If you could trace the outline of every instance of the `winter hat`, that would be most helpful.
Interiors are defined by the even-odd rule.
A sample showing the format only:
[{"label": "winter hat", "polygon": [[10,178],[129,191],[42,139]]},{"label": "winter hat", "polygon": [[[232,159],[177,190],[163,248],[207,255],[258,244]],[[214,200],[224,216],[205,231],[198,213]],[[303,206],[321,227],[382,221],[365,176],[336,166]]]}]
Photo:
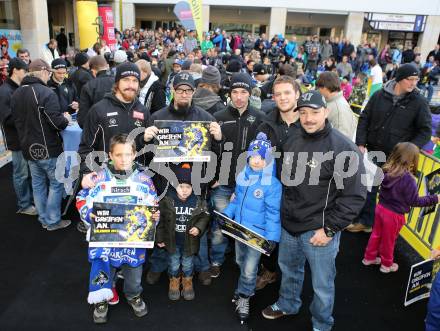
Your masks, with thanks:
[{"label": "winter hat", "polygon": [[414,65],[410,64],[405,64],[401,66],[400,66],[397,70],[395,78],[396,82],[398,82],[402,80],[413,76],[418,77],[419,75],[419,71]]},{"label": "winter hat", "polygon": [[183,163],[173,167],[174,168],[173,170],[177,178],[179,184],[185,183],[191,185],[191,167],[189,163]]},{"label": "winter hat", "polygon": [[123,63],[127,61],[128,57],[127,58],[127,53],[123,50],[117,50],[114,55],[114,62],[117,64]]},{"label": "winter hat", "polygon": [[80,52],[76,54],[74,60],[74,65],[77,67],[79,67],[85,64],[89,61],[89,57],[86,53]]},{"label": "winter hat", "polygon": [[201,83],[205,83],[217,85],[220,85],[221,77],[219,70],[214,66],[208,65],[202,73]]},{"label": "winter hat", "polygon": [[137,65],[134,64],[130,62],[126,62],[126,63],[119,64],[116,68],[115,82],[117,82],[122,78],[130,76],[134,76],[135,77],[140,81],[140,71]]},{"label": "winter hat", "polygon": [[51,64],[53,70],[54,69],[67,69],[67,63],[63,58],[60,58],[53,60]]},{"label": "winter hat", "polygon": [[10,60],[7,67],[8,67],[8,71],[9,75],[13,75],[12,74],[13,69],[22,70],[23,68],[26,72],[28,70],[28,66],[24,61],[19,58],[14,58]]},{"label": "winter hat", "polygon": [[259,132],[256,137],[256,139],[251,142],[248,149],[247,154],[248,158],[252,156],[259,155],[260,155],[262,159],[268,160],[271,155],[272,146],[270,140],[268,140],[267,136],[264,132]]},{"label": "winter hat", "polygon": [[260,64],[255,64],[253,68],[253,74],[256,75],[266,75],[267,73],[266,69],[264,65],[259,63]]},{"label": "winter hat", "polygon": [[226,70],[227,72],[236,73],[240,72],[242,68],[242,66],[240,62],[236,60],[230,60],[226,68]]},{"label": "winter hat", "polygon": [[252,89],[252,84],[251,77],[246,73],[236,73],[232,75],[230,82],[230,89],[231,91],[236,88],[242,88],[246,89],[251,95]]}]

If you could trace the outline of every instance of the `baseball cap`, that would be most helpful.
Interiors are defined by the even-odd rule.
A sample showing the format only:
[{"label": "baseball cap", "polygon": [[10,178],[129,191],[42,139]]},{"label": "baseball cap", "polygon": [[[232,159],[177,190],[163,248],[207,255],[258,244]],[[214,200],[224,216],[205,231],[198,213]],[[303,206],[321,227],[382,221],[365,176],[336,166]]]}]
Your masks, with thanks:
[{"label": "baseball cap", "polygon": [[53,71],[52,70],[49,64],[43,60],[41,59],[36,59],[32,61],[29,66],[29,72],[33,72],[45,70],[49,71]]},{"label": "baseball cap", "polygon": [[173,88],[175,89],[181,85],[186,85],[190,87],[194,90],[195,88],[195,83],[193,78],[192,75],[187,72],[181,72],[176,75],[173,80]]},{"label": "baseball cap", "polygon": [[65,60],[61,58],[60,58],[53,60],[51,64],[53,70],[54,69],[65,69],[67,68],[67,64]]},{"label": "baseball cap", "polygon": [[256,75],[263,75],[267,74],[266,68],[265,68],[263,64],[255,64],[253,68],[253,74]]},{"label": "baseball cap", "polygon": [[9,61],[8,66],[7,64],[9,74],[11,74],[13,69],[22,70],[20,69],[28,70],[28,66],[24,61],[19,58],[14,58]]},{"label": "baseball cap", "polygon": [[299,110],[301,108],[305,107],[309,107],[314,109],[318,109],[327,107],[326,101],[319,91],[315,90],[311,90],[301,95],[298,101],[295,111]]}]

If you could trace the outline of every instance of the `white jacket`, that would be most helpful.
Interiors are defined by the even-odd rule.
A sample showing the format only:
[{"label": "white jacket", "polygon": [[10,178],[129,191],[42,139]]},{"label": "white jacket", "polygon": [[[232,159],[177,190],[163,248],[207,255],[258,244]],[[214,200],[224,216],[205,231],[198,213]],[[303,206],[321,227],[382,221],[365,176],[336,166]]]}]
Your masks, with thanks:
[{"label": "white jacket", "polygon": [[52,64],[52,61],[60,57],[57,50],[55,48],[54,53],[54,57],[52,54],[47,45],[45,45],[43,49],[41,58],[50,65]]},{"label": "white jacket", "polygon": [[333,127],[337,129],[346,136],[354,142],[354,139],[357,127],[357,120],[347,101],[346,100],[343,95],[342,91],[334,96],[327,99],[327,107],[330,111],[328,118]]}]

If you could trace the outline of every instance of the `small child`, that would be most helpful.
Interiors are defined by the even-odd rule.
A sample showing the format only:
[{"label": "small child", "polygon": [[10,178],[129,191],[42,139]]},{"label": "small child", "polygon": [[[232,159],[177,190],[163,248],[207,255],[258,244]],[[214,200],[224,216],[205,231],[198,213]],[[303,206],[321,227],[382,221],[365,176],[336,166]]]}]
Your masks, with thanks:
[{"label": "small child", "polygon": [[348,101],[352,92],[353,87],[352,86],[350,83],[350,77],[348,76],[344,77],[343,77],[341,81],[341,90],[343,91],[343,95],[346,100]]},{"label": "small child", "polygon": [[[93,202],[102,202],[154,206],[158,206],[158,200],[156,190],[150,177],[134,163],[136,152],[136,146],[133,140],[129,140],[127,134],[119,134],[111,138],[110,143],[109,155],[112,162],[105,168],[100,171],[92,178],[95,184],[94,188],[81,190],[78,194],[76,200],[76,205],[82,221],[88,226],[87,240],[90,238],[90,225],[93,221]],[[117,268],[121,268],[124,279],[124,293],[128,302],[137,317],[145,316],[149,311],[141,296],[143,290],[141,285],[142,273],[142,266],[145,262],[146,248],[122,248],[90,247],[88,251],[88,256],[91,267],[89,282],[88,304],[94,304],[93,319],[95,323],[106,323],[107,319],[109,299],[115,304],[119,302],[111,299],[118,298],[113,282]],[[156,222],[159,218],[159,212],[152,215]]]},{"label": "small child", "polygon": [[[255,140],[251,142],[248,151],[248,163],[243,171],[238,175],[234,198],[228,206],[222,211],[225,215],[255,232],[263,236],[275,246],[275,242],[279,242],[281,232],[280,213],[281,195],[282,191],[281,184],[275,176],[274,166],[275,162],[271,156],[271,143],[265,134],[260,132]],[[239,317],[242,322],[249,318],[249,299],[255,293],[257,274],[261,253],[254,249],[236,240],[235,244],[236,262],[240,268],[240,275],[233,300]]]},{"label": "small child", "polygon": [[419,197],[416,182],[414,176],[418,167],[419,148],[415,145],[409,142],[404,142],[396,144],[388,160],[383,167],[385,177],[381,185],[379,195],[379,202],[376,208],[373,230],[366,248],[362,263],[367,266],[381,264],[380,269],[381,273],[388,273],[398,271],[398,264],[393,262],[394,258],[394,250],[395,242],[400,231],[405,222],[404,214],[409,212],[411,207],[424,207],[434,205],[438,203],[439,199],[439,195],[434,195]]},{"label": "small child", "polygon": [[[193,193],[191,182],[191,168],[189,164],[185,163],[176,167],[174,171],[178,180],[178,184],[176,189],[172,188],[167,192],[167,196],[160,201],[160,211],[161,213],[160,222],[157,228],[156,239],[158,247],[165,247],[169,254],[169,258],[168,271],[170,279],[168,296],[170,300],[178,300],[182,294],[184,300],[193,300],[195,296],[192,282],[194,267],[194,255],[198,254],[200,243],[200,239],[208,224],[210,216],[206,202]],[[180,268],[184,277],[181,278]],[[181,284],[183,289],[180,291]]]}]

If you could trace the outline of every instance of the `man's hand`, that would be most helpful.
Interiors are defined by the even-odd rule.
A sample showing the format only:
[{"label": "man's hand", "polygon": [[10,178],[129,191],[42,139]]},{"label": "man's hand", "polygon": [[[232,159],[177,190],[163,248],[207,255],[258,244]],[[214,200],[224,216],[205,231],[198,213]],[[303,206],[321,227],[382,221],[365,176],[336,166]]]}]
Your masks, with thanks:
[{"label": "man's hand", "polygon": [[195,227],[193,227],[189,230],[189,234],[191,234],[193,236],[198,236],[200,233],[199,229]]},{"label": "man's hand", "polygon": [[97,175],[96,171],[91,173],[89,173],[83,176],[81,183],[82,188],[87,189],[93,188],[95,186],[95,182],[93,181],[93,177]]},{"label": "man's hand", "polygon": [[363,154],[368,151],[367,150],[365,147],[366,146],[360,145],[358,146],[361,153]]},{"label": "man's hand", "polygon": [[310,243],[314,246],[325,246],[333,239],[331,238],[326,236],[326,235],[323,228],[319,228],[321,229],[316,230],[314,236],[310,239]]},{"label": "man's hand", "polygon": [[222,137],[222,134],[220,126],[217,122],[211,122],[210,125],[209,130],[211,135],[213,136],[216,141],[221,141]]},{"label": "man's hand", "polygon": [[159,131],[158,127],[152,126],[145,129],[144,137],[144,141],[146,142],[150,142],[154,137],[156,137]]},{"label": "man's hand", "polygon": [[152,219],[156,222],[158,222],[160,218],[160,212],[159,210],[157,211],[153,214],[152,215]]},{"label": "man's hand", "polygon": [[161,248],[165,247],[165,243],[161,242],[163,243],[158,243],[157,246]]}]

